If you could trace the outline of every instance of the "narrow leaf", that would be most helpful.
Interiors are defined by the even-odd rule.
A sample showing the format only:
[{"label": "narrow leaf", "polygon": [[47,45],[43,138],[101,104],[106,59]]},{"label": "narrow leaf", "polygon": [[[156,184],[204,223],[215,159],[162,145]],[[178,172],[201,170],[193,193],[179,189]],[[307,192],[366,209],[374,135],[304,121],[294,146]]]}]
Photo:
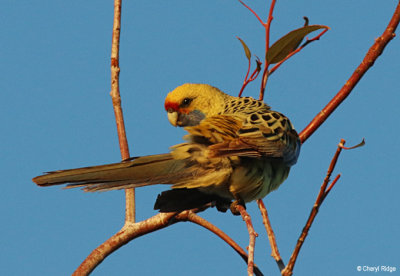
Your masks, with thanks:
[{"label": "narrow leaf", "polygon": [[297,49],[304,38],[306,36],[310,33],[317,30],[322,29],[328,29],[329,27],[322,25],[308,25],[310,26],[305,26],[298,29],[292,31],[282,37],[272,45],[268,51],[267,56],[267,60],[269,64],[277,63],[284,59],[288,54]]},{"label": "narrow leaf", "polygon": [[237,37],[241,43],[244,49],[247,59],[250,60],[251,58],[251,52],[245,43],[241,38]]}]

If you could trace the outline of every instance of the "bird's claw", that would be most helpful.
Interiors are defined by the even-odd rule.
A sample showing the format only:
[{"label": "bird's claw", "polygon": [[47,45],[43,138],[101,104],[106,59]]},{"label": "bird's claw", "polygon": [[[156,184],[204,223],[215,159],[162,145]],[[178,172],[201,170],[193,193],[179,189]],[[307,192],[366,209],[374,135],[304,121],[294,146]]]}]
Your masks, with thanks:
[{"label": "bird's claw", "polygon": [[238,205],[240,205],[244,207],[246,210],[246,206],[245,203],[242,199],[238,199],[234,201],[230,204],[230,209],[233,215],[238,216],[240,215],[240,213],[237,208]]}]

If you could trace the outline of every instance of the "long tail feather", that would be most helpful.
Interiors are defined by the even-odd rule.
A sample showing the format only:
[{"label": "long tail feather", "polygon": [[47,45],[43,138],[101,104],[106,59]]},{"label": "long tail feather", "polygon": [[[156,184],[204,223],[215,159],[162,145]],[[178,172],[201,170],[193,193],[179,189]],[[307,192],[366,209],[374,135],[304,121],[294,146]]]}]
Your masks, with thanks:
[{"label": "long tail feather", "polygon": [[40,186],[48,186],[64,184],[68,184],[66,188],[84,187],[84,191],[104,191],[118,189],[122,189],[157,184],[172,184],[178,179],[185,178],[189,176],[184,167],[185,165],[183,161],[173,159],[171,154],[154,155],[139,157],[131,161],[126,161],[119,163],[89,167],[49,172],[43,175],[33,178],[33,181]]}]

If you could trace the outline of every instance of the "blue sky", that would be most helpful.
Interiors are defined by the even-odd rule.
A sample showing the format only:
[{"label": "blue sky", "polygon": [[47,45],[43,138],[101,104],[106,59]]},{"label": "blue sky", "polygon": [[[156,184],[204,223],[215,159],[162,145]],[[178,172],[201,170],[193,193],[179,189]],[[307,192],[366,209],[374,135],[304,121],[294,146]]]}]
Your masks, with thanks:
[{"label": "blue sky", "polygon": [[[109,63],[113,14],[113,1],[25,1],[3,0],[1,13],[0,76],[2,132],[0,145],[2,185],[0,198],[1,218],[0,275],[70,275],[89,253],[122,227],[124,215],[124,195],[122,191],[88,194],[78,190],[63,190],[58,187],[38,188],[30,179],[45,171],[116,162],[120,159],[113,112],[109,95],[110,85]],[[366,147],[342,153],[335,173],[342,173],[342,177],[324,203],[302,249],[294,271],[296,275],[360,275],[368,272],[357,272],[357,266],[393,266],[400,270],[398,155],[400,148],[398,123],[400,42],[395,38],[345,102],[303,146],[299,161],[284,184],[265,199],[282,257],[286,263],[309,213],[339,140],[344,137],[351,146],[366,138]],[[170,145],[180,143],[185,131],[169,126],[163,106],[164,97],[172,89],[185,82],[209,83],[235,96],[239,91],[248,65],[242,47],[235,36],[240,36],[255,54],[262,58],[264,49],[264,30],[252,14],[236,1],[124,1],[123,6],[120,61],[121,71],[121,93],[131,155],[136,156],[167,152]],[[272,41],[303,24],[302,16],[308,16],[311,24],[327,24],[331,29],[320,41],[312,44],[281,67],[269,80],[265,99],[273,108],[287,115],[300,132],[343,85],[373,42],[383,32],[398,1],[323,1],[302,1],[278,1],[272,26]],[[92,275],[246,275],[246,265],[232,249],[208,231],[189,223],[181,223],[133,241],[110,256],[94,271]],[[278,269],[270,255],[270,249],[258,210],[253,202],[248,208],[259,236],[256,242],[256,263],[266,275],[278,275]],[[211,209],[201,214],[226,232],[244,248],[248,243],[248,233],[240,218]],[[168,187],[155,186],[137,189],[137,219],[143,220],[157,213],[152,208],[157,194]],[[265,19],[269,1],[246,1]],[[246,88],[245,95],[257,97],[259,80]]]}]

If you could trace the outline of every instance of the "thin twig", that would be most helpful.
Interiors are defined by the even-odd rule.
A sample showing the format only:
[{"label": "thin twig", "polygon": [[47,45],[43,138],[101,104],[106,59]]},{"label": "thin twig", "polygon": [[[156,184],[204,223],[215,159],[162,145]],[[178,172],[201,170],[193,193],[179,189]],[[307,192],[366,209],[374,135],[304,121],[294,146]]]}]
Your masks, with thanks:
[{"label": "thin twig", "polygon": [[264,26],[267,24],[262,21],[262,20],[255,11],[243,2],[244,1],[239,0],[240,3],[244,6],[251,12],[253,13],[260,23],[261,24]]},{"label": "thin twig", "polygon": [[326,190],[324,194],[324,196],[323,201],[325,198],[329,193],[338,180],[340,179],[341,175],[342,174],[338,174],[335,178],[331,183],[327,189]]},{"label": "thin twig", "polygon": [[259,100],[263,100],[266,85],[269,74],[268,69],[269,65],[266,57],[269,49],[270,39],[270,29],[271,23],[273,19],[273,12],[276,2],[276,0],[272,0],[271,3],[268,15],[267,21],[263,22],[262,20],[255,11],[243,2],[243,1],[239,0],[240,3],[244,6],[251,12],[253,13],[260,23],[265,29],[266,36],[265,51],[265,57],[264,68],[261,82],[260,95]]},{"label": "thin twig", "polygon": [[[121,155],[122,160],[128,159],[130,156],[126,134],[119,87],[119,75],[120,71],[119,62],[119,47],[121,23],[121,5],[122,0],[114,0],[114,15],[111,54],[111,90],[110,94],[112,101],[115,117]],[[124,244],[124,239],[122,238],[126,232],[126,228],[131,224],[135,222],[135,193],[134,189],[126,189],[125,192],[126,203],[125,212],[125,223],[121,230],[92,252],[81,264],[74,273],[74,275],[87,275],[107,256],[112,252]]]},{"label": "thin twig", "polygon": [[254,257],[255,239],[258,235],[255,231],[251,221],[251,217],[250,216],[242,205],[238,204],[236,207],[237,211],[239,211],[242,217],[246,224],[248,230],[249,236],[248,257],[248,276],[252,276],[253,274],[254,261]]},{"label": "thin twig", "polygon": [[325,178],[321,186],[320,191],[317,197],[313,207],[311,211],[307,221],[298,240],[294,250],[286,267],[282,271],[282,276],[288,276],[292,275],[294,266],[301,248],[308,234],[310,228],[318,212],[320,207],[327,195],[339,178],[340,177],[336,177],[334,182],[329,186],[328,190],[326,188],[330,180],[330,177],[334,169],[341,151],[342,151],[345,140],[342,139],[339,144],[336,151],[334,156],[331,161]]},{"label": "thin twig", "polygon": [[244,89],[247,85],[249,81],[248,82],[248,77],[251,67],[251,60],[249,57],[248,62],[248,67],[246,75],[244,79],[242,87],[238,95],[238,97],[241,97],[242,93],[243,93]]},{"label": "thin twig", "polygon": [[273,230],[269,219],[267,210],[261,198],[257,202],[259,208],[261,212],[263,220],[263,223],[266,229],[271,248],[271,255],[275,260],[281,272],[285,267],[284,263],[280,255],[278,248]]},{"label": "thin twig", "polygon": [[[109,255],[121,247],[134,239],[157,230],[167,227],[180,221],[179,219],[173,219],[180,213],[172,212],[167,213],[160,213],[143,221],[132,223],[126,222],[120,231],[115,234],[91,252],[87,258],[80,265],[72,275],[75,276],[88,275]],[[190,210],[193,212],[203,211],[205,209]]]},{"label": "thin twig", "polygon": [[326,188],[330,180],[331,175],[337,163],[337,161],[345,143],[345,139],[341,139],[340,143],[338,145],[337,149],[333,158],[332,159],[328,169],[327,174],[321,186],[319,194],[316,201],[316,204],[320,205],[322,202],[324,198],[324,193],[325,195]]},{"label": "thin twig", "polygon": [[[236,242],[220,229],[214,225],[198,215],[192,211],[191,211],[185,214],[186,218],[181,215],[182,213],[176,217],[182,220],[187,220],[199,225],[207,229],[215,234],[223,240],[235,250],[242,258],[247,264],[248,262],[248,255]],[[259,268],[254,263],[254,272],[257,276],[261,276],[263,275]]]},{"label": "thin twig", "polygon": [[[250,76],[249,79],[247,75],[244,81],[241,89],[239,93],[238,97],[241,97],[243,92],[245,88],[249,83],[253,81],[257,78],[261,68],[261,64],[262,64],[257,58],[256,62],[257,66],[256,68]],[[250,62],[249,65],[250,66]],[[248,68],[250,69],[250,67]]]},{"label": "thin twig", "polygon": [[[114,5],[114,17],[112,38],[111,57],[111,89],[110,96],[112,97],[112,101],[113,105],[116,122],[120,148],[122,160],[126,160],[130,157],[124,122],[123,113],[121,105],[121,100],[119,86],[119,75],[120,71],[119,62],[119,47],[121,23],[121,0],[115,0]],[[135,221],[135,193],[134,189],[126,189],[125,192],[126,205],[125,212],[125,223],[131,223]]]},{"label": "thin twig", "polygon": [[299,135],[302,142],[303,143],[316,131],[333,112],[347,97],[366,72],[372,67],[374,63],[381,54],[388,43],[394,38],[396,29],[400,20],[400,0],[388,25],[382,35],[375,40],[375,42],[369,50],[361,63],[356,69],[345,84],[335,96],[314,118]]},{"label": "thin twig", "polygon": [[[196,215],[196,213],[204,210],[204,208],[200,208],[198,209],[189,210],[179,213],[174,212],[166,213],[160,213],[146,220],[134,223],[126,223],[122,229],[94,250],[91,253],[72,275],[75,276],[88,275],[109,255],[132,240],[152,232],[162,229],[179,222],[186,221],[190,221],[204,227],[217,235],[226,242],[247,262],[248,258],[247,255],[241,247],[235,243],[232,239],[219,229],[206,220]],[[263,276],[262,272],[254,265],[254,271],[257,276]]]},{"label": "thin twig", "polygon": [[269,11],[268,18],[266,24],[264,24],[266,34],[265,55],[264,69],[261,82],[260,93],[259,100],[263,100],[266,86],[269,75],[269,73],[268,69],[270,64],[268,62],[267,57],[270,46],[270,31],[271,23],[273,19],[273,13],[276,1],[277,0],[272,0],[271,3]]},{"label": "thin twig", "polygon": [[270,47],[270,29],[271,23],[273,19],[273,13],[276,2],[276,0],[272,0],[271,3],[268,16],[267,23],[265,24],[266,34],[266,54]]}]

